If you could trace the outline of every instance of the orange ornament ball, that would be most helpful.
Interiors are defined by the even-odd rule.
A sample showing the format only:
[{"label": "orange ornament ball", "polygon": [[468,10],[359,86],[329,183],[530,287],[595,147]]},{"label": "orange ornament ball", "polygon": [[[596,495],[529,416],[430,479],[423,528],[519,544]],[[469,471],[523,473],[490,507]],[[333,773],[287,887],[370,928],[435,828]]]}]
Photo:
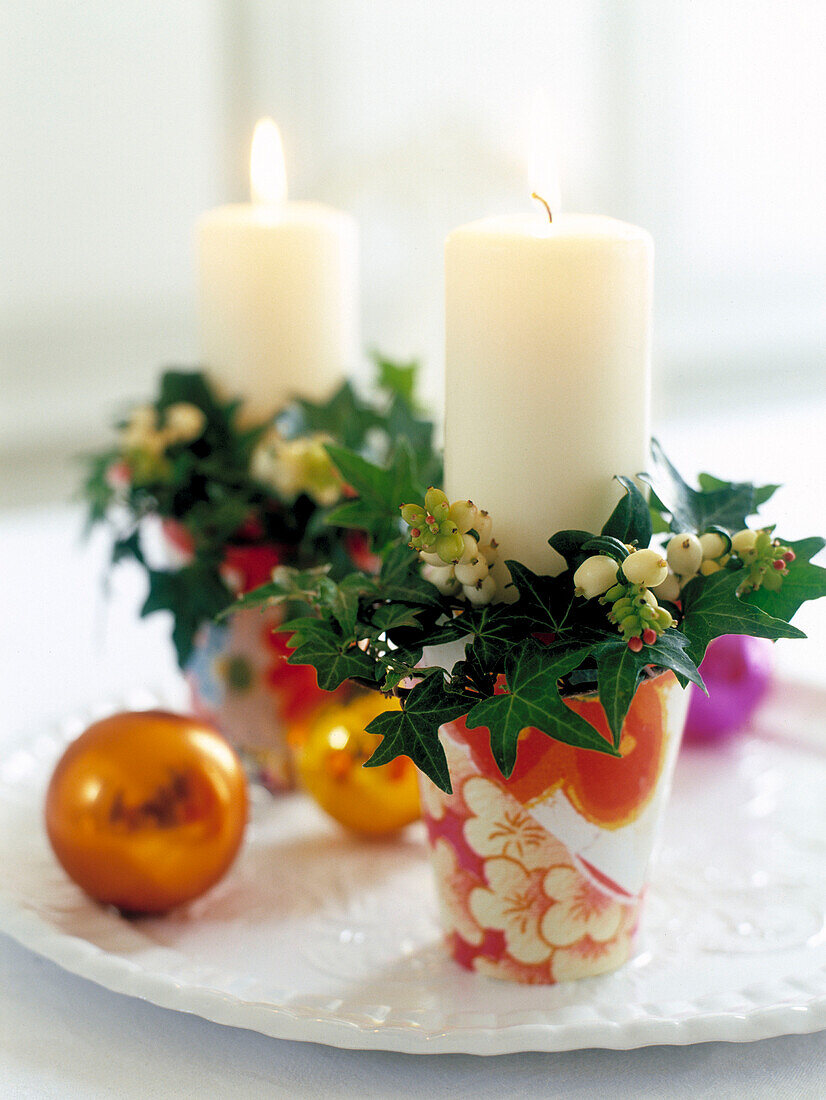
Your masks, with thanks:
[{"label": "orange ornament ball", "polygon": [[416,768],[407,757],[399,757],[386,764],[371,769],[363,766],[381,742],[381,737],[366,732],[365,727],[373,718],[390,709],[399,709],[400,703],[371,692],[343,704],[326,707],[310,724],[306,739],[298,754],[298,769],[303,787],[326,813],[348,829],[364,835],[379,836],[394,832],[421,817]]},{"label": "orange ornament ball", "polygon": [[45,811],[47,832],[54,852],[68,875],[92,898],[133,914],[158,914],[197,897],[217,882],[231,865],[241,845],[247,817],[247,796],[244,772],[234,752],[214,728],[198,720],[163,711],[123,712],[94,723],[68,747],[55,769],[48,788]]}]

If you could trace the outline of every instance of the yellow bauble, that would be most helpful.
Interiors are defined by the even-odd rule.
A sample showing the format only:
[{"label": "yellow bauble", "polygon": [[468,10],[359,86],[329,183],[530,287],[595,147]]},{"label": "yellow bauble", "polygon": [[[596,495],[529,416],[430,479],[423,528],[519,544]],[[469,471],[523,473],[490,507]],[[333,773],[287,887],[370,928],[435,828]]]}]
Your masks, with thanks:
[{"label": "yellow bauble", "polygon": [[305,742],[299,751],[298,768],[303,786],[323,810],[345,827],[361,834],[377,836],[391,833],[420,818],[420,810],[416,769],[408,757],[399,757],[385,765],[369,769],[362,766],[381,742],[381,737],[366,732],[365,728],[373,718],[390,709],[399,709],[399,703],[372,692],[342,704],[326,708],[312,722]]},{"label": "yellow bauble", "polygon": [[70,877],[93,898],[131,913],[159,913],[199,896],[222,877],[236,856],[243,837],[247,814],[246,783],[240,761],[214,728],[198,720],[160,711],[120,713],[95,723],[65,751],[51,779],[46,798],[46,827],[55,854]]}]

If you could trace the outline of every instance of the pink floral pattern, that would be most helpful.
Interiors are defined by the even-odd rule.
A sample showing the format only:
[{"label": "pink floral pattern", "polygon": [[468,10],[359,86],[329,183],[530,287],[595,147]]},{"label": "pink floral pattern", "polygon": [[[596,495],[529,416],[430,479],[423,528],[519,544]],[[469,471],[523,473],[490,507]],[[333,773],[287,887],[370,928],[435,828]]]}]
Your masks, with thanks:
[{"label": "pink floral pattern", "polygon": [[460,866],[455,849],[443,838],[439,838],[433,847],[432,859],[439,885],[440,908],[443,926],[446,934],[457,933],[466,943],[477,946],[482,943],[483,935],[470,910],[469,899],[476,882],[474,877]]},{"label": "pink floral pattern", "polygon": [[441,730],[455,792],[449,797],[422,779],[423,811],[433,849],[433,861],[444,927],[452,954],[459,963],[483,976],[526,983],[551,983],[599,974],[619,967],[629,958],[640,899],[632,897],[628,905],[602,889],[577,866],[576,860],[561,841],[546,830],[496,778],[481,774],[464,745],[449,737],[449,728]]}]

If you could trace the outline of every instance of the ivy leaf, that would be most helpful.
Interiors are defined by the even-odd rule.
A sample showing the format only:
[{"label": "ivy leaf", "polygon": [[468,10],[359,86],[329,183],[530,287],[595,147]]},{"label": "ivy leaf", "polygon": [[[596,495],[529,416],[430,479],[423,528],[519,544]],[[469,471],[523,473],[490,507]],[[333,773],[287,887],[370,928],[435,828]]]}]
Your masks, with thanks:
[{"label": "ivy leaf", "polygon": [[148,570],[149,582],[149,592],[140,613],[143,617],[160,610],[172,612],[174,619],[172,638],[180,667],[184,667],[193,651],[195,635],[203,624],[210,621],[226,608],[231,596],[221,580],[217,570],[203,563],[195,562],[175,572]]},{"label": "ivy leaf", "polygon": [[[396,446],[398,441],[404,439],[410,444],[419,464],[425,463],[433,454],[433,445],[432,441],[434,426],[432,422],[418,418],[413,409],[402,397],[396,396],[386,413],[386,428],[390,439]],[[438,479],[429,476],[427,480],[431,483]]]},{"label": "ivy leaf", "polygon": [[635,653],[620,639],[602,645],[596,651],[599,695],[612,733],[615,747],[619,746],[623,724],[635,693],[649,666],[653,665],[673,670],[684,688],[690,680],[705,690],[700,673],[685,651],[689,640],[677,630],[669,629],[652,644]]},{"label": "ivy leaf", "polygon": [[[730,484],[707,473],[699,473],[698,478],[698,483],[704,492],[712,492],[727,489]],[[755,509],[759,508],[770,499],[781,486],[777,484],[771,484],[754,488],[754,499]]]},{"label": "ivy leaf", "polygon": [[535,727],[554,739],[576,747],[591,749],[611,755],[618,755],[615,749],[586,721],[567,707],[559,693],[559,679],[579,666],[592,650],[590,646],[566,647],[560,655],[533,642],[511,653],[506,659],[505,671],[509,692],[483,700],[472,708],[467,719],[468,729],[487,727],[490,733],[491,748],[498,767],[506,778],[512,773],[516,759],[519,734],[525,728]]},{"label": "ivy leaf", "polygon": [[140,565],[145,565],[145,559],[141,548],[139,531],[136,527],[129,535],[117,538],[113,545],[111,558],[112,564],[116,564],[125,559],[135,559]]},{"label": "ivy leaf", "polygon": [[743,597],[745,601],[780,619],[790,621],[804,602],[826,596],[826,569],[811,563],[810,559],[826,546],[826,540],[818,537],[813,537],[788,544],[797,557],[788,565],[789,575],[782,578],[781,587],[775,593],[762,588]]},{"label": "ivy leaf", "polygon": [[623,641],[603,647],[597,654],[598,686],[599,696],[612,734],[614,747],[619,748],[623,724],[638,686],[645,673],[645,661],[640,661]]},{"label": "ivy leaf", "polygon": [[374,410],[359,400],[351,384],[346,380],[327,402],[316,403],[305,399],[299,399],[294,403],[298,413],[297,421],[291,423],[290,410],[283,419],[287,434],[293,436],[317,432],[327,434],[347,448],[359,449],[363,444],[367,435],[372,428],[380,425],[380,418]]},{"label": "ivy leaf", "polygon": [[181,403],[191,403],[201,410],[212,425],[225,425],[234,410],[234,403],[224,404],[217,400],[203,372],[183,369],[168,369],[163,372],[160,382],[160,391],[156,405],[160,412],[174,404]]},{"label": "ivy leaf", "polygon": [[707,694],[699,669],[689,654],[690,640],[681,629],[671,628],[664,632],[653,645],[645,646],[638,655],[645,663],[672,670],[683,688],[691,681]]},{"label": "ivy leaf", "polygon": [[388,464],[383,467],[373,463],[351,450],[329,443],[325,449],[344,480],[358,495],[361,508],[359,515],[361,526],[373,534],[378,546],[397,535],[400,528],[399,505],[406,501],[423,496],[415,468],[415,460],[408,441],[402,438],[398,441]]},{"label": "ivy leaf", "polygon": [[418,630],[422,630],[422,624],[419,620],[417,610],[403,603],[388,602],[380,605],[373,614],[371,621],[373,626],[381,633],[390,632],[397,628],[406,627]]},{"label": "ivy leaf", "polygon": [[419,365],[417,361],[412,361],[408,363],[399,363],[375,353],[373,357],[378,373],[377,383],[378,387],[392,395],[401,397],[409,406],[413,406]]},{"label": "ivy leaf", "polygon": [[316,670],[319,686],[325,690],[332,691],[348,679],[365,679],[372,682],[375,676],[375,661],[350,641],[340,638],[329,623],[327,632],[315,631],[301,635],[301,642],[287,659],[288,663],[296,665],[312,665]]},{"label": "ivy leaf", "polygon": [[311,637],[325,635],[332,633],[332,627],[328,620],[312,615],[301,615],[285,621],[279,625],[278,631],[291,634],[289,646],[294,649]]},{"label": "ivy leaf", "polygon": [[382,736],[383,740],[365,766],[371,767],[380,766],[401,755],[405,755],[442,790],[450,794],[452,789],[446,757],[438,735],[440,726],[465,714],[468,708],[467,697],[448,690],[441,670],[436,670],[421,681],[413,688],[401,711],[388,711],[374,719],[367,727],[367,732]]},{"label": "ivy leaf", "polygon": [[240,597],[219,615],[219,619],[237,611],[253,608],[260,608],[277,605],[289,601],[312,603],[319,599],[322,581],[328,573],[328,566],[305,570],[301,570],[285,567],[278,570],[278,579],[258,587]]},{"label": "ivy leaf", "polygon": [[555,578],[537,575],[519,562],[509,560],[505,563],[511,575],[512,580],[519,593],[519,610],[525,621],[533,623],[535,630],[555,633],[560,630],[569,612],[574,598],[569,579]]},{"label": "ivy leaf", "polygon": [[421,645],[417,648],[401,647],[387,652],[382,665],[378,666],[374,674],[382,692],[386,694],[392,692],[405,680],[412,675],[411,670],[415,670],[416,677],[423,675],[425,671],[417,668],[422,658],[423,649]]},{"label": "ivy leaf", "polygon": [[452,622],[462,631],[457,637],[467,633],[471,635],[471,646],[481,666],[487,668],[501,667],[504,655],[511,646],[524,642],[537,627],[533,617],[521,612],[521,601],[516,604],[490,604],[477,611],[465,613]]},{"label": "ivy leaf", "polygon": [[584,543],[594,537],[593,533],[580,530],[573,529],[556,532],[548,540],[549,545],[563,557],[571,572],[575,571],[577,560],[581,555],[581,550]]},{"label": "ivy leaf", "polygon": [[805,638],[805,634],[781,619],[768,614],[759,607],[737,596],[735,592],[742,580],[742,571],[728,571],[724,570],[707,577],[698,577],[691,581],[682,591],[683,617],[680,630],[690,639],[687,654],[695,665],[699,666],[710,641],[719,636],[729,634],[743,634],[775,640],[781,638]]},{"label": "ivy leaf", "polygon": [[649,506],[649,510],[652,526],[652,534],[670,534],[672,530],[670,523],[664,517],[660,508],[659,502],[656,502],[652,495],[652,500]]},{"label": "ivy leaf", "polygon": [[326,576],[322,577],[319,584],[319,602],[329,610],[338,623],[344,636],[348,638],[352,637],[355,630],[359,607],[359,598],[375,590],[376,586],[374,579],[360,573],[351,573],[338,584]]},{"label": "ivy leaf", "polygon": [[418,495],[418,488],[414,483],[412,473],[412,461],[409,448],[400,447],[393,463],[385,467],[370,462],[359,454],[340,446],[328,444],[325,449],[343,478],[355,491],[364,502],[380,505],[386,513],[394,514],[398,512],[399,502]]},{"label": "ivy leaf", "polygon": [[653,533],[651,517],[648,503],[632,479],[617,475],[616,480],[625,488],[625,494],[616,506],[601,532],[602,536],[611,536],[623,543],[635,543],[642,548],[648,547]]},{"label": "ivy leaf", "polygon": [[441,608],[443,604],[437,589],[420,576],[418,559],[415,553],[405,544],[399,542],[390,546],[384,556],[380,574],[381,591],[383,598],[392,601]]},{"label": "ivy leaf", "polygon": [[326,517],[326,523],[332,526],[368,530],[375,519],[375,507],[364,501],[358,500],[347,501],[333,509]]},{"label": "ivy leaf", "polygon": [[640,479],[650,485],[662,506],[672,517],[671,528],[676,531],[703,532],[716,525],[732,532],[746,527],[746,518],[755,513],[758,505],[757,496],[768,500],[769,486],[757,490],[751,483],[728,483],[705,474],[705,481],[709,488],[697,490],[687,484],[665,455],[657,439],[651,441],[652,472],[639,474]]}]

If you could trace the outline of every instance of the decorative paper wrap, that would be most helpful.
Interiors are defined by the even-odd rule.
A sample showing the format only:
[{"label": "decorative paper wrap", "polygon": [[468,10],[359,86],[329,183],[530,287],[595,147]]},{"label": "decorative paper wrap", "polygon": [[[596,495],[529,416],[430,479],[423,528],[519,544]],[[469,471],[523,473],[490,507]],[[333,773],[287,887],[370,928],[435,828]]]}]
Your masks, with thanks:
[{"label": "decorative paper wrap", "polygon": [[[642,683],[624,724],[619,759],[564,745],[533,729],[522,732],[514,773],[503,780],[492,757],[487,729],[467,730],[463,719],[442,727],[440,735],[448,758],[454,793],[447,796],[421,777],[422,808],[429,836],[443,922],[449,949],[458,963],[481,974],[528,983],[550,983],[594,975],[617,968],[628,960],[646,883],[648,866],[671,783],[685,716],[687,697],[670,671]],[[587,719],[608,739],[606,716],[595,694],[566,699],[567,705]]]},{"label": "decorative paper wrap", "polygon": [[[196,637],[195,649],[184,670],[195,714],[215,724],[243,759],[251,777],[274,793],[295,788],[296,778],[291,746],[301,741],[307,720],[322,706],[347,696],[344,688],[332,693],[319,689],[314,668],[287,664],[289,635],[276,630],[285,615],[280,607],[264,611],[252,610],[235,614],[223,623],[205,623]],[[228,546],[221,571],[228,586],[240,594],[270,580],[272,569],[286,559],[281,547],[274,545]],[[166,523],[163,530],[179,561],[186,559],[188,534],[179,525]]]}]

